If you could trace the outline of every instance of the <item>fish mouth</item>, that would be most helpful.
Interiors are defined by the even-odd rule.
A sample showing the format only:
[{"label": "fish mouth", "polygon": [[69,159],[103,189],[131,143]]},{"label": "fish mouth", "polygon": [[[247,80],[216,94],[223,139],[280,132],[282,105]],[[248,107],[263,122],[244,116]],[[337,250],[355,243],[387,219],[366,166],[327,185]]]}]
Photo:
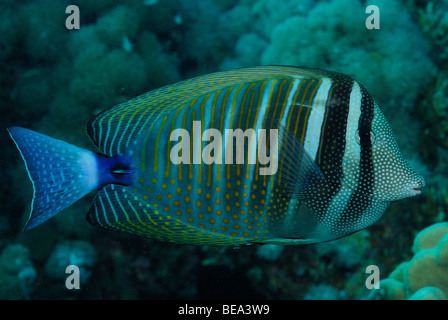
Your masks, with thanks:
[{"label": "fish mouth", "polygon": [[414,196],[419,195],[423,192],[422,191],[421,189],[425,186],[425,182],[422,177],[419,181],[410,186],[409,190],[410,194],[410,196]]},{"label": "fish mouth", "polygon": [[[422,189],[426,184],[422,178],[421,180],[408,184],[403,190],[402,188],[401,194],[393,196],[390,198],[372,194],[363,194],[364,197],[367,197],[373,200],[381,202],[389,202],[412,197],[422,194]],[[358,193],[357,189],[352,188],[344,178],[339,179],[343,185],[348,188],[352,190],[353,192]]]}]

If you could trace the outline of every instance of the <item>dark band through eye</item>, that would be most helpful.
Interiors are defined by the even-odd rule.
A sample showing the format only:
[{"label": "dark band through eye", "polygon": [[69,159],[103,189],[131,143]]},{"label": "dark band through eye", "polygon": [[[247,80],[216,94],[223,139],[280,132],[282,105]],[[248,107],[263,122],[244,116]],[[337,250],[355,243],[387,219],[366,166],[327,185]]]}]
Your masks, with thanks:
[{"label": "dark band through eye", "polygon": [[[359,134],[359,130],[360,129],[356,130],[355,135],[355,141],[359,144],[361,144],[360,136]],[[375,135],[373,131],[370,131],[370,143],[373,145],[375,142]]]}]

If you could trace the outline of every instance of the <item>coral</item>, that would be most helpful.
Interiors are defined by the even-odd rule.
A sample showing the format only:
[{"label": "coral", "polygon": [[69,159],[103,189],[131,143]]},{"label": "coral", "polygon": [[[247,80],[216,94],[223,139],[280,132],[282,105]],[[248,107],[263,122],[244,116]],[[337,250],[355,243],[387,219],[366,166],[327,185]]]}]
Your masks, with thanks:
[{"label": "coral", "polygon": [[[419,112],[421,115],[422,122],[426,124],[427,130],[430,135],[430,137],[437,140],[437,144],[442,146],[448,149],[448,75],[442,71],[438,73],[438,74],[433,85],[427,90],[426,98],[419,108]],[[423,145],[424,149],[430,148]]]},{"label": "coral", "polygon": [[418,253],[420,251],[435,248],[438,244],[442,245],[441,240],[444,236],[444,235],[448,234],[448,222],[441,222],[443,223],[438,223],[431,226],[423,230],[416,236],[414,241],[412,250],[414,253]]},{"label": "coral", "polygon": [[64,241],[57,244],[47,261],[45,267],[45,271],[48,277],[57,280],[65,279],[67,275],[65,272],[68,265],[75,265],[79,268],[80,280],[81,284],[87,284],[91,274],[91,269],[93,268],[96,261],[96,255],[95,248],[87,242],[74,240],[72,241]]},{"label": "coral", "polygon": [[36,272],[29,257],[29,250],[25,247],[19,244],[11,244],[2,251],[0,258],[0,299],[28,299],[32,290],[32,284],[36,276]]},{"label": "coral", "polygon": [[326,256],[331,257],[331,260],[336,264],[348,268],[355,268],[365,262],[368,253],[371,248],[367,240],[368,236],[368,231],[362,231],[348,237],[340,239],[336,241],[325,243],[316,244],[315,246],[319,256],[326,257]]},{"label": "coral", "polygon": [[441,222],[426,228],[419,233],[414,240],[412,251],[414,255],[410,261],[401,263],[390,275],[389,278],[383,280],[379,283],[381,288],[378,293],[374,292],[371,298],[392,299],[448,299],[448,265],[448,222]]},{"label": "coral", "polygon": [[[22,26],[23,22],[23,16],[21,13],[17,14],[16,4],[11,3],[7,5],[3,2],[0,5],[0,30],[3,30],[7,32],[2,32],[2,37],[0,37],[0,61],[4,61],[11,55],[15,52],[19,43],[21,38],[23,38],[25,31]],[[10,19],[13,15],[16,19]]]},{"label": "coral", "polygon": [[[86,17],[86,21],[88,24],[92,20],[98,16],[98,13],[107,11],[116,6],[119,1],[113,0],[98,0],[94,1],[86,0],[77,0],[76,2],[79,8],[82,9],[82,14],[87,16]],[[127,1],[130,2],[132,1]]]},{"label": "coral", "polygon": [[409,300],[448,300],[448,296],[444,292],[439,289],[435,287],[424,287],[415,292],[410,298],[409,296]]},{"label": "coral", "polygon": [[422,9],[419,10],[419,22],[422,27],[422,29],[433,41],[435,45],[439,47],[440,53],[440,57],[444,59],[448,58],[448,52],[447,48],[448,44],[448,13],[446,12],[448,5],[439,1],[437,5],[432,2],[428,2],[424,10]]},{"label": "coral", "polygon": [[312,285],[307,292],[304,297],[304,300],[338,300],[345,299],[345,297],[344,292],[342,292],[331,286],[322,284],[318,284],[320,285]]},{"label": "coral", "polygon": [[20,103],[22,107],[18,112],[25,113],[26,111],[26,115],[35,117],[45,112],[45,108],[41,108],[48,100],[52,88],[48,80],[49,78],[49,70],[42,68],[34,68],[26,71],[21,74],[11,95],[12,100]]},{"label": "coral", "polygon": [[[71,52],[74,59],[72,74],[74,77],[70,85],[70,94],[77,97],[83,102],[92,106],[101,105],[105,106],[112,105],[119,102],[129,95],[131,96],[142,92],[149,75],[146,73],[143,62],[139,55],[133,52],[128,52],[119,47],[115,47],[116,43],[112,41],[112,34],[108,34],[106,43],[99,39],[97,28],[102,28],[101,23],[93,26],[87,26],[81,29],[72,39]],[[116,41],[122,42],[121,33],[119,37]]]},{"label": "coral", "polygon": [[147,6],[145,10],[141,10],[144,14],[142,18],[145,21],[149,21],[152,23],[148,23],[144,26],[149,29],[147,31],[165,34],[175,38],[180,36],[180,34],[183,22],[182,14],[179,11],[179,6],[176,1],[168,0],[148,0],[143,2],[145,6]]},{"label": "coral", "polygon": [[[380,290],[378,295],[383,299],[394,300],[401,300],[405,299],[406,296],[404,292],[404,286],[402,282],[392,278],[388,278],[381,281],[380,282]],[[372,292],[376,294],[377,290]]]},{"label": "coral", "polygon": [[95,29],[99,40],[112,47],[119,47],[123,44],[123,40],[125,37],[134,38],[138,30],[141,17],[135,8],[121,5],[114,8],[105,14],[96,22]]},{"label": "coral", "polygon": [[136,45],[137,49],[141,54],[145,72],[148,74],[150,80],[151,86],[158,87],[181,80],[178,70],[179,66],[179,58],[174,54],[168,54],[163,51],[163,47],[158,41],[156,35],[152,33],[147,32],[142,34]]},{"label": "coral", "polygon": [[[363,27],[365,22],[365,16],[358,14],[364,10],[364,6],[358,1],[346,0],[319,3],[306,15],[300,15],[292,16],[277,25],[272,31],[270,44],[263,56],[263,63],[268,64],[275,63],[312,66],[323,68],[327,67],[350,74],[366,86],[374,95],[385,101],[402,97],[411,103],[415,100],[418,87],[426,84],[434,68],[432,64],[426,55],[429,49],[423,38],[409,16],[400,5],[398,1],[379,1],[375,4],[381,9],[382,24],[380,32],[376,33]],[[413,46],[418,46],[421,50],[411,50]],[[415,68],[426,74],[415,73]],[[413,41],[409,43],[408,38],[412,37]],[[396,12],[402,13],[396,17]],[[345,36],[350,33],[350,37]]]},{"label": "coral", "polygon": [[67,41],[67,34],[64,29],[66,16],[65,11],[68,1],[59,1],[55,2],[51,0],[42,0],[38,2],[31,2],[23,6],[23,23],[22,27],[25,35],[24,39],[25,52],[28,52],[28,58],[33,64],[42,63],[53,63],[60,60],[65,53],[63,49],[64,45]]},{"label": "coral", "polygon": [[261,64],[261,57],[264,50],[268,43],[256,33],[244,33],[238,40],[236,45],[235,52],[236,58],[232,59],[225,60],[219,69],[226,70],[224,69],[236,68],[244,66],[253,66]]},{"label": "coral", "polygon": [[257,249],[256,253],[258,257],[268,260],[273,261],[277,260],[281,255],[284,249],[284,246],[280,245],[270,244],[264,244],[266,245],[259,246]]},{"label": "coral", "polygon": [[177,72],[177,60],[171,55],[165,55],[162,48],[157,39],[152,33],[146,32],[137,35],[140,22],[145,17],[140,15],[137,9],[124,6],[118,6],[106,12],[93,24],[85,26],[72,36],[69,47],[73,62],[71,66],[73,79],[69,84],[70,90],[67,95],[77,97],[82,103],[92,106],[104,108],[141,93],[152,87],[158,87],[180,79]]},{"label": "coral", "polygon": [[298,15],[304,15],[311,9],[313,2],[312,0],[304,0],[300,1],[290,0],[283,1],[281,7],[277,0],[262,0],[260,1],[255,1],[252,7],[252,11],[255,16],[254,20],[262,22],[256,24],[256,30],[262,34],[268,33],[274,29],[279,24],[283,22],[287,18]]},{"label": "coral", "polygon": [[448,223],[440,223],[422,231],[415,240],[413,250],[415,255],[404,272],[405,293],[415,292],[421,288],[434,286],[439,288],[446,294],[448,294],[448,277],[445,276],[448,274]]},{"label": "coral", "polygon": [[[193,67],[198,68],[201,72],[209,72],[211,66],[215,65],[220,61],[227,50],[228,43],[233,43],[230,38],[233,32],[230,31],[225,33],[218,32],[219,21],[221,20],[219,9],[212,0],[204,0],[202,1],[180,1],[180,5],[182,9],[182,16],[184,31],[180,40],[183,51],[188,55],[190,62],[188,66],[189,70]],[[200,32],[205,29],[208,32]]]}]

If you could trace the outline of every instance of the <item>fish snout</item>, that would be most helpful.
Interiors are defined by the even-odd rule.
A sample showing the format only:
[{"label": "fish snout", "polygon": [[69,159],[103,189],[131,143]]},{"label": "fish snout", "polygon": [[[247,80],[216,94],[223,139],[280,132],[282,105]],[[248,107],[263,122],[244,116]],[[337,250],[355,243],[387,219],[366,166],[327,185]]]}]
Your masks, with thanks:
[{"label": "fish snout", "polygon": [[414,181],[411,182],[408,186],[408,193],[409,197],[412,197],[421,194],[421,190],[425,185],[425,179],[424,181],[423,177],[418,177],[418,179]]}]

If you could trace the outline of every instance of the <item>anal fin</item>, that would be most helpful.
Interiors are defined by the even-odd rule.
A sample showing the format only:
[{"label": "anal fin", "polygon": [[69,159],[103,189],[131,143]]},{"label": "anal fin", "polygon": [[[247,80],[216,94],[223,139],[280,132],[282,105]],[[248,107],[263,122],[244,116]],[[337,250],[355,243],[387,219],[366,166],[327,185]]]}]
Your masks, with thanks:
[{"label": "anal fin", "polygon": [[111,184],[106,186],[99,191],[86,217],[87,221],[96,226],[115,231],[119,231],[158,240],[178,243],[193,244],[203,244],[238,245],[246,242],[235,238],[225,237],[215,233],[201,229],[197,226],[189,224],[177,218],[167,215],[165,211],[160,210],[151,203],[150,199],[146,199],[131,187]]}]

